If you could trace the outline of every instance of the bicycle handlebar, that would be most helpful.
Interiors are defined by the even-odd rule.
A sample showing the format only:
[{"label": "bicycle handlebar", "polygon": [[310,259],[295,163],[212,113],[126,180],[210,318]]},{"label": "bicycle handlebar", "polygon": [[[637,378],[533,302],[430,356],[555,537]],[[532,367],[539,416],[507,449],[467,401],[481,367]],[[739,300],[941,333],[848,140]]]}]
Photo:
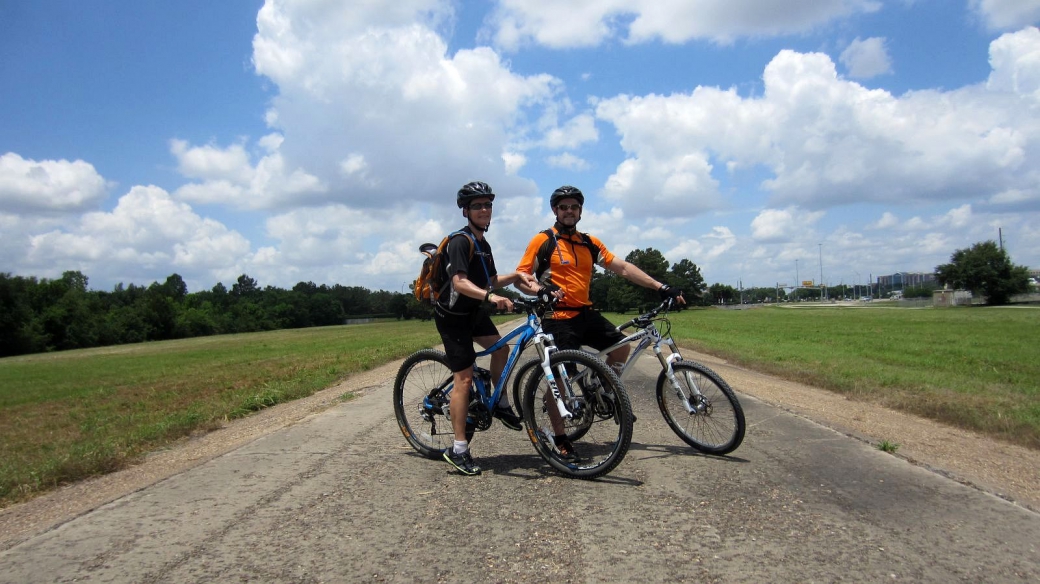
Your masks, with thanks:
[{"label": "bicycle handlebar", "polygon": [[632,326],[645,327],[650,321],[658,316],[662,312],[666,312],[674,306],[676,300],[668,298],[655,308],[630,320],[622,325],[618,326],[617,330],[621,331]]},{"label": "bicycle handlebar", "polygon": [[534,313],[540,317],[548,310],[558,302],[558,299],[548,293],[542,293],[535,297],[524,297],[513,299],[513,313],[525,312],[529,314]]}]

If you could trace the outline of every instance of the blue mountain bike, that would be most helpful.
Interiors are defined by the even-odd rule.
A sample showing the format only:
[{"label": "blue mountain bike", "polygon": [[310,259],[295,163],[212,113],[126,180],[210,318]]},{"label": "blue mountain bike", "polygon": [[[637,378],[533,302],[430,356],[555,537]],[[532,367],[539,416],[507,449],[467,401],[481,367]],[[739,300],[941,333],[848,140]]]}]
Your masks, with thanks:
[{"label": "blue mountain bike", "polygon": [[[614,371],[596,356],[583,351],[558,350],[549,334],[543,332],[540,319],[556,300],[547,294],[540,297],[514,300],[515,310],[527,312],[526,322],[508,333],[490,348],[476,354],[485,357],[515,341],[500,378],[493,386],[490,371],[475,364],[467,422],[467,439],[491,427],[495,408],[520,355],[527,346],[534,344],[538,356],[526,375],[522,406],[528,436],[539,455],[558,472],[573,478],[592,479],[608,474],[622,461],[630,446],[633,431],[631,406],[628,396]],[[449,407],[454,377],[443,351],[424,348],[405,359],[395,379],[393,393],[394,411],[402,433],[411,446],[427,458],[440,459],[445,449],[451,447],[454,437]],[[567,451],[558,447],[549,422],[550,418],[566,423],[573,450]]]}]

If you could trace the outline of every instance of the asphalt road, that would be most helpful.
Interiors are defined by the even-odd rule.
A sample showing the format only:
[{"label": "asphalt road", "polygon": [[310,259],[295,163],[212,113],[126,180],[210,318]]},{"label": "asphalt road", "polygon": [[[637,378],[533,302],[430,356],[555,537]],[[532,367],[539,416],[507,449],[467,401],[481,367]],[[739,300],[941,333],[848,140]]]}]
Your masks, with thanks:
[{"label": "asphalt road", "polygon": [[665,425],[651,396],[657,362],[645,359],[628,386],[638,418],[632,447],[624,463],[602,480],[587,482],[561,478],[541,461],[524,435],[497,425],[476,437],[473,448],[485,472],[477,478],[454,475],[446,463],[420,458],[402,439],[392,413],[390,379],[357,400],[341,404],[34,536],[0,552],[0,582],[441,582],[635,582],[1040,582],[1040,515],[916,466],[805,419],[742,396],[749,428],[743,445],[729,457],[700,456],[683,444]]}]

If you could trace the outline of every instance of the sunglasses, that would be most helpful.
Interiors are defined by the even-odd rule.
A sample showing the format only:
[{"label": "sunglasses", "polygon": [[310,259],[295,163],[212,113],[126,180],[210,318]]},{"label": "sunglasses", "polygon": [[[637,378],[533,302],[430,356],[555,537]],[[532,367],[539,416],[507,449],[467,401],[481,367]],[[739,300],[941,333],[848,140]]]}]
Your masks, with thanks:
[{"label": "sunglasses", "polygon": [[582,209],[580,204],[558,204],[557,209],[564,211],[568,211],[572,210],[576,211]]},{"label": "sunglasses", "polygon": [[478,211],[483,209],[492,210],[493,202],[486,202],[484,203],[473,203],[469,204],[468,209],[472,211]]}]

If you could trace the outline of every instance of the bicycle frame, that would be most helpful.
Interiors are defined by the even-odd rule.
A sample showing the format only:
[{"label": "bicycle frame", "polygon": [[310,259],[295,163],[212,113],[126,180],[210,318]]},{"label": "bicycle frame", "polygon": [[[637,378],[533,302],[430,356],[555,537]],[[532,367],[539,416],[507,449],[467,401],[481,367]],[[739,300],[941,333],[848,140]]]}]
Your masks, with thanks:
[{"label": "bicycle frame", "polygon": [[[663,335],[654,324],[654,320],[662,310],[667,311],[671,301],[666,301],[656,308],[617,327],[616,330],[620,332],[635,325],[639,330],[598,353],[597,356],[605,360],[608,354],[618,348],[633,342],[639,341],[617,373],[622,380],[627,372],[646,348],[652,346],[654,353],[662,367],[663,373],[682,400],[683,405],[688,413],[694,413],[698,408],[691,404],[690,397],[685,394],[675,377],[673,363],[683,359],[672,337]],[[689,384],[695,395],[700,395],[700,391],[693,379],[688,379]],[[661,344],[668,345],[670,350],[667,356],[661,348]]]},{"label": "bicycle frame", "polygon": [[[485,404],[492,410],[497,405],[506,386],[506,382],[524,349],[533,341],[538,350],[538,357],[561,416],[566,419],[574,417],[566,406],[555,375],[550,366],[550,355],[557,349],[554,344],[552,335],[544,332],[541,327],[539,318],[533,305],[519,300],[516,305],[522,305],[527,310],[527,319],[525,323],[512,330],[488,348],[476,353],[477,357],[489,356],[509,344],[514,339],[518,339],[508,357],[498,381],[494,385],[494,391],[488,396],[488,388],[484,387],[484,377],[479,374],[485,370],[474,364],[474,387]],[[565,371],[561,370],[561,375],[566,375]]]},{"label": "bicycle frame", "polygon": [[[629,335],[620,341],[598,353],[601,358],[605,358],[609,353],[622,346],[636,341],[640,341],[632,350],[627,360],[623,363],[618,376],[622,378],[641,353],[647,348],[652,346],[655,354],[661,363],[663,369],[667,371],[671,369],[671,363],[682,358],[673,340],[662,335],[652,323]],[[620,325],[616,330],[620,331],[636,324],[633,320],[624,325]],[[662,344],[669,345],[670,353],[666,356],[661,348]]]}]

